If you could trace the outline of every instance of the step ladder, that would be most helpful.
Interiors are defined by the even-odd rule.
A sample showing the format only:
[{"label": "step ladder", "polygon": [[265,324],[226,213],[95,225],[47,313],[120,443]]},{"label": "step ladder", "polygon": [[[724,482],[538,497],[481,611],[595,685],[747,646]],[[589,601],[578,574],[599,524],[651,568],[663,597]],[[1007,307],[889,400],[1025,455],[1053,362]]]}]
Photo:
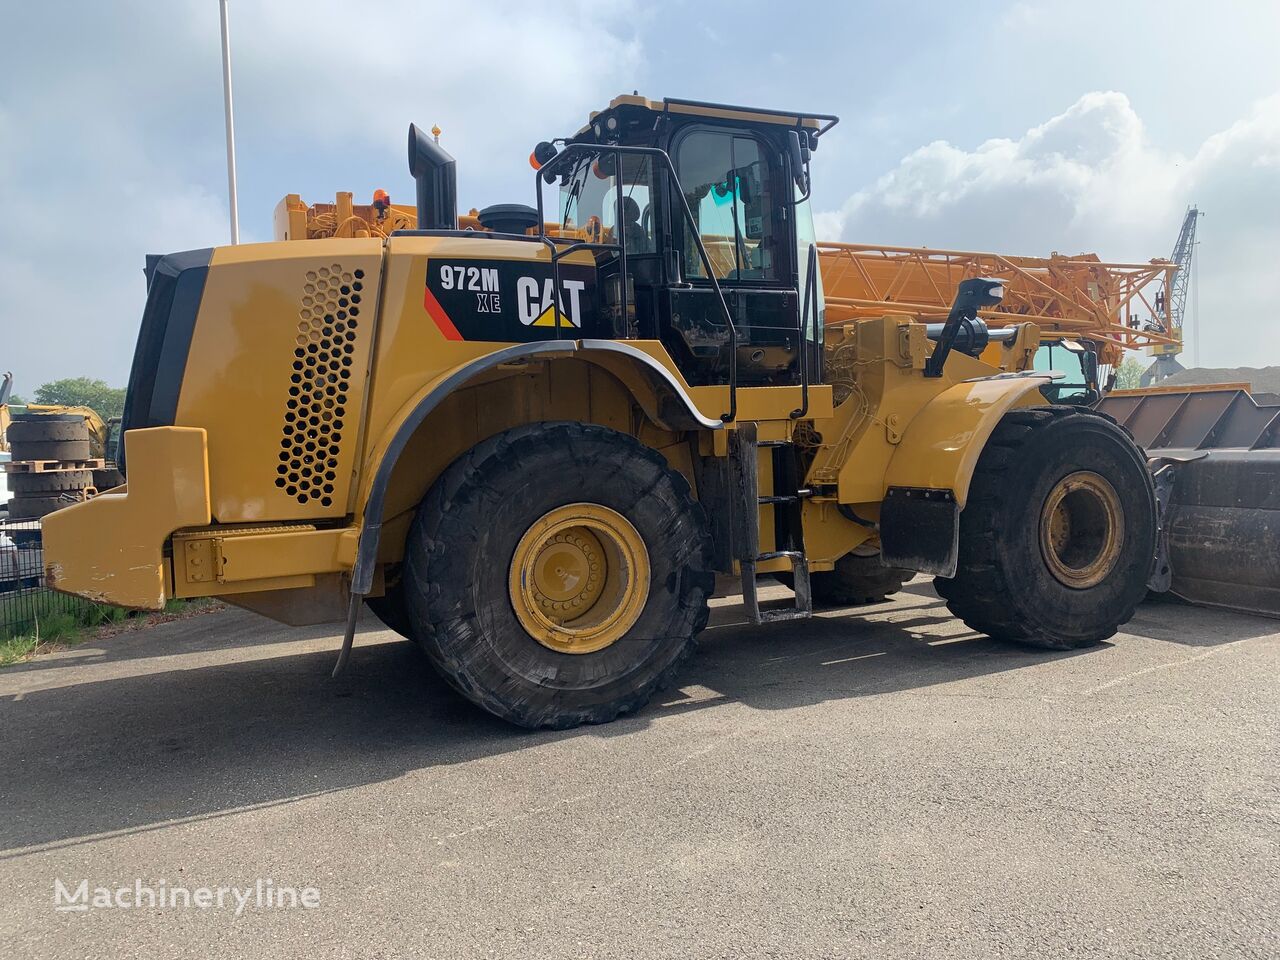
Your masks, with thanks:
[{"label": "step ladder", "polygon": [[[742,591],[746,612],[751,622],[760,623],[809,618],[813,611],[808,559],[804,548],[801,504],[812,492],[800,486],[799,464],[794,443],[783,440],[757,440],[757,424],[740,420],[736,430],[730,433],[730,460],[738,493],[733,542],[741,573]],[[791,565],[795,599],[793,607],[761,611],[757,594],[757,563],[787,557]],[[759,552],[759,509],[761,505],[774,505],[777,550]],[[759,495],[759,462],[757,453],[762,447],[773,450],[773,495]]]}]

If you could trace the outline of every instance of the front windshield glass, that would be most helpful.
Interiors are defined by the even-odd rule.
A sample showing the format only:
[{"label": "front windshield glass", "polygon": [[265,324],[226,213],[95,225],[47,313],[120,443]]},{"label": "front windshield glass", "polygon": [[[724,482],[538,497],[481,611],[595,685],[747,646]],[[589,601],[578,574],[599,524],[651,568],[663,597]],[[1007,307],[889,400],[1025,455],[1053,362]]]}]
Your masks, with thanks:
[{"label": "front windshield glass", "polygon": [[1070,350],[1061,341],[1040,343],[1034,357],[1033,366],[1035,370],[1044,372],[1055,371],[1065,374],[1065,379],[1055,381],[1045,389],[1053,391],[1055,402],[1066,402],[1073,399],[1088,397],[1089,387],[1084,367],[1085,353]]},{"label": "front windshield glass", "polygon": [[563,181],[560,188],[560,235],[590,242],[618,243],[618,190],[622,191],[622,214],[628,255],[654,252],[653,199],[655,195],[650,157],[624,156],[620,178],[615,171],[615,154],[603,153],[579,161]]}]

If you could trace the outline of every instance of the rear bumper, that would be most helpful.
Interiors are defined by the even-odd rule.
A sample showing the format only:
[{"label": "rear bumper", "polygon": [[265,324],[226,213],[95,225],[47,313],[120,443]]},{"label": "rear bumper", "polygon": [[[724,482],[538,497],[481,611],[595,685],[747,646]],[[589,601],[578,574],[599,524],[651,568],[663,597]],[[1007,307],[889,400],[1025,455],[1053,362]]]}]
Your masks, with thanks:
[{"label": "rear bumper", "polygon": [[130,430],[123,437],[129,465],[127,486],[48,515],[42,523],[47,584],[59,591],[125,607],[153,610],[162,609],[173,588],[164,549],[171,534],[180,528],[207,525],[211,522],[206,432],[200,428],[160,427]]}]

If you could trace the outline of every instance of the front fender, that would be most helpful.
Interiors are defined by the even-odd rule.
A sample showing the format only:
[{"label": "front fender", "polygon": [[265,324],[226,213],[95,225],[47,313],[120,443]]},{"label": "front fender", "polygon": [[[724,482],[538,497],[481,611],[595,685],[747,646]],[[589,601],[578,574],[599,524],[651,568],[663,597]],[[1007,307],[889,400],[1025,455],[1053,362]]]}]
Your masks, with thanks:
[{"label": "front fender", "polygon": [[[945,390],[929,402],[911,421],[891,457],[885,479],[885,487],[952,491],[957,505],[963,509],[978,458],[1001,418],[1014,406],[1027,406],[1025,399],[1052,380],[1049,375],[1004,375],[961,382]],[[1035,401],[1043,404],[1043,398],[1036,392]]]}]

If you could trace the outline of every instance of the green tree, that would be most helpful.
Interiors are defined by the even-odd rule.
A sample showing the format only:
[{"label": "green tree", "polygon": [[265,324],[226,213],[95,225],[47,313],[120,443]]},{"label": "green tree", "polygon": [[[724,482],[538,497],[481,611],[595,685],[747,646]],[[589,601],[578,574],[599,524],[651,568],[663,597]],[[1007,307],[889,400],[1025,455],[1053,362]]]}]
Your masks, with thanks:
[{"label": "green tree", "polygon": [[90,407],[105,420],[121,416],[123,412],[126,391],[122,388],[111,388],[105,381],[83,377],[62,379],[41,385],[35,390],[34,403],[47,404]]},{"label": "green tree", "polygon": [[1116,376],[1115,389],[1137,389],[1140,385],[1140,379],[1145,370],[1143,363],[1133,356],[1128,356],[1115,370]]}]

